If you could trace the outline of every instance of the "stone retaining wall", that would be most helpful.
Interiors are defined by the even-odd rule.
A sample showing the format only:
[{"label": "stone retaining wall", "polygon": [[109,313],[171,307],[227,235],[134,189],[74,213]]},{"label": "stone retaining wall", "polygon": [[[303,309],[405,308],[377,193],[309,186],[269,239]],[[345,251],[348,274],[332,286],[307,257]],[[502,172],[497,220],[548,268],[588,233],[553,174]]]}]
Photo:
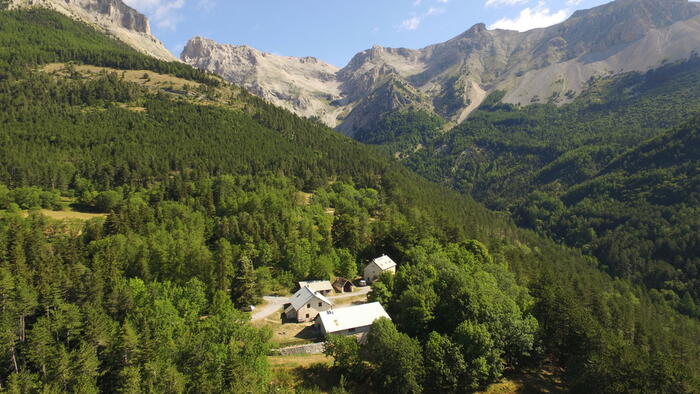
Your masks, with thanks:
[{"label": "stone retaining wall", "polygon": [[283,356],[303,354],[319,354],[323,353],[325,346],[325,342],[323,342],[310,344],[300,345],[276,349],[272,352]]}]

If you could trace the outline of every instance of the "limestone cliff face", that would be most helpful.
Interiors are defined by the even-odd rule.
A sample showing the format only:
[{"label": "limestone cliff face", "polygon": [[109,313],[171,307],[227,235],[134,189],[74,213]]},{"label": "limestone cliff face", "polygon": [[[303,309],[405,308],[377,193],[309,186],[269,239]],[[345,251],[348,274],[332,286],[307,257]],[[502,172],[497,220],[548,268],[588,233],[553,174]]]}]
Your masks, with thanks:
[{"label": "limestone cliff face", "polygon": [[341,99],[340,84],[336,77],[338,68],[311,57],[300,58],[280,56],[262,52],[246,46],[224,45],[197,36],[188,42],[181,55],[182,60],[191,65],[217,74],[229,81],[241,86],[275,104],[289,109],[302,116],[316,116],[326,123],[334,126],[344,109],[334,102]]},{"label": "limestone cliff face", "polygon": [[591,77],[631,71],[645,71],[670,61],[682,60],[700,51],[700,4],[686,0],[617,0],[595,8],[576,12],[566,21],[550,27],[523,32],[487,29],[484,24],[478,24],[449,41],[419,49],[373,47],[356,55],[347,66],[339,70],[320,62],[264,54],[251,48],[221,45],[201,38],[193,39],[182,54],[182,61],[219,74],[229,81],[240,84],[267,99],[305,116],[316,116],[350,136],[360,129],[369,127],[385,112],[410,108],[427,109],[453,122],[461,122],[478,106],[489,93],[498,90],[506,91],[504,102],[525,105],[535,102],[566,103],[585,89]]},{"label": "limestone cliff face", "polygon": [[122,41],[143,53],[168,61],[177,61],[176,57],[170,53],[158,39],[151,34],[149,22],[145,16],[125,4],[120,0],[9,0],[10,8],[17,8],[40,7],[52,9],[70,17],[90,24]]}]

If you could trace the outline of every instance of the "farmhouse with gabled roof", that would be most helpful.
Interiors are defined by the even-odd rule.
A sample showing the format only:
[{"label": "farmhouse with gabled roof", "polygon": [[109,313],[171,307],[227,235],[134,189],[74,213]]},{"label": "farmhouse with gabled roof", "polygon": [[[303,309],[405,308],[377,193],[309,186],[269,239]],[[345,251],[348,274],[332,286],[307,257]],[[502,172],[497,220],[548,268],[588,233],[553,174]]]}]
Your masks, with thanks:
[{"label": "farmhouse with gabled roof", "polygon": [[365,267],[364,272],[364,278],[371,282],[376,281],[382,273],[387,272],[394,274],[396,273],[396,268],[397,264],[387,255],[382,256],[374,259]]},{"label": "farmhouse with gabled roof", "polygon": [[323,295],[317,292],[312,291],[309,287],[303,287],[291,297],[291,304],[284,310],[285,318],[299,322],[305,322],[313,320],[317,316],[319,312],[326,311],[333,308],[333,303]]}]

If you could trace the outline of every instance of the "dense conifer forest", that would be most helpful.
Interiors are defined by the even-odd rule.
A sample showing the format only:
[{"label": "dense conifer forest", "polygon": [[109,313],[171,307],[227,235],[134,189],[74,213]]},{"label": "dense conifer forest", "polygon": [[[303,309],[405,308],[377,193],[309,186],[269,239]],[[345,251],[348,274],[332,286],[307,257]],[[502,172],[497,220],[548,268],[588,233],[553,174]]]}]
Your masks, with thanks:
[{"label": "dense conifer forest", "polygon": [[[471,195],[493,209],[509,212],[518,224],[596,257],[607,272],[653,289],[653,297],[689,315],[698,317],[700,234],[698,130],[700,109],[700,58],[693,56],[688,61],[665,65],[653,71],[591,80],[589,90],[569,104],[558,107],[553,103],[518,107],[500,103],[502,94],[495,93],[463,124],[422,144],[424,149],[404,154],[406,164],[425,176]],[[395,140],[386,145],[391,149],[402,149]]]},{"label": "dense conifer forest", "polygon": [[[625,279],[614,279],[601,271],[596,257],[561,245],[532,231],[519,229],[506,215],[491,212],[468,197],[415,175],[380,149],[355,142],[315,122],[297,117],[190,67],[148,59],[85,26],[49,11],[0,11],[0,104],[0,373],[0,392],[285,392],[293,389],[274,383],[267,360],[270,332],[251,326],[240,308],[256,302],[262,295],[291,289],[295,281],[336,275],[352,277],[367,259],[388,252],[400,263],[397,275],[376,285],[369,298],[383,302],[393,319],[376,322],[364,348],[345,338],[330,338],[327,352],[337,358],[327,375],[337,379],[337,392],[461,392],[483,388],[509,371],[550,361],[565,367],[567,387],[576,392],[690,392],[700,390],[700,323],[676,310],[665,298]],[[643,166],[652,156],[678,155],[678,146],[666,139],[697,138],[696,129],[680,129],[611,162],[602,177]],[[152,89],[121,77],[127,68],[188,78],[193,88],[185,92]],[[38,208],[58,209],[65,201],[106,216],[85,222],[50,220]],[[74,70],[81,63],[111,69],[89,76]],[[50,73],[41,70],[46,63],[65,63],[65,73]],[[429,118],[418,116],[426,125],[419,133],[426,138],[434,125]]]}]

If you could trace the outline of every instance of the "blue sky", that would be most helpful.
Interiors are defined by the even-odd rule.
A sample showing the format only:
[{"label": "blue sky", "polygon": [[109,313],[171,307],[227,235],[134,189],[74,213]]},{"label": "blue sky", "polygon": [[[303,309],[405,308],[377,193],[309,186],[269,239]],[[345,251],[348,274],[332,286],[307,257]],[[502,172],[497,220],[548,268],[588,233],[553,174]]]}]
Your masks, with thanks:
[{"label": "blue sky", "polygon": [[589,8],[609,1],[607,0],[123,0],[128,4],[150,17],[153,32],[177,57],[188,39],[194,36],[203,36],[223,43],[244,44],[272,53],[291,56],[313,56],[340,67],[345,66],[353,55],[376,44],[380,46],[418,48],[447,40],[463,32],[473,25],[482,22],[488,26],[522,30],[550,25],[564,20],[577,9]]}]

